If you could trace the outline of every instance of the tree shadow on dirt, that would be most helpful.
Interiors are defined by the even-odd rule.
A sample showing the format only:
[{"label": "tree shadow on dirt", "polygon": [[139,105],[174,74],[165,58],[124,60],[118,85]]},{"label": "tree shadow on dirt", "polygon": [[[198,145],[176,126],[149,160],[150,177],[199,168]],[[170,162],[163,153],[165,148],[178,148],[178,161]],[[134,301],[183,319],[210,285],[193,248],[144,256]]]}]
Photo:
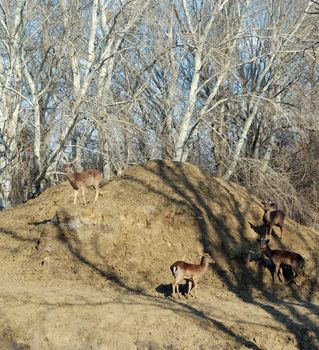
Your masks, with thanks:
[{"label": "tree shadow on dirt", "polygon": [[[232,338],[237,342],[254,350],[261,350],[258,346],[252,342],[246,339],[241,335],[232,330],[221,322],[210,317],[203,312],[192,306],[175,300],[159,298],[146,292],[142,289],[130,287],[115,273],[99,268],[82,254],[81,243],[76,237],[76,234],[72,235],[71,240],[69,234],[66,235],[62,225],[58,221],[55,225],[59,231],[59,239],[68,249],[75,258],[80,262],[84,264],[100,275],[105,278],[120,290],[124,290],[129,294],[133,294],[145,299],[149,303],[154,306],[164,308],[189,317],[194,317],[203,322],[203,325],[208,323],[212,326],[215,327]],[[158,287],[159,291],[168,296],[171,294],[171,285],[162,285]],[[184,292],[184,287],[182,286],[180,291]]]},{"label": "tree shadow on dirt", "polygon": [[260,236],[262,237],[266,236],[267,231],[267,227],[264,224],[260,225],[254,225],[253,223],[249,222],[250,227]]},{"label": "tree shadow on dirt", "polygon": [[[229,188],[221,184],[228,196],[228,203],[232,212],[237,219],[238,229],[236,240],[233,235],[227,233],[229,229],[223,218],[214,214],[210,208],[207,198],[214,198],[214,189],[204,183],[199,186],[194,184],[192,179],[186,174],[182,163],[175,162],[173,167],[168,167],[164,161],[157,161],[158,166],[153,170],[145,164],[144,169],[151,172],[156,175],[172,190],[182,199],[186,202],[196,218],[201,217],[197,222],[204,251],[215,255],[211,248],[222,249],[227,254],[224,247],[230,247],[235,245],[248,246],[258,246],[257,242],[249,240],[244,232],[247,230],[247,222],[245,218],[249,208],[248,206],[241,209],[241,205],[235,197],[234,192],[230,191]],[[300,349],[316,348],[316,345],[313,334],[316,334],[317,342],[319,339],[319,328],[318,323],[313,322],[307,315],[301,313],[291,304],[282,303],[282,301],[276,290],[276,286],[269,292],[266,285],[262,282],[261,274],[263,267],[259,267],[260,279],[257,275],[257,285],[264,298],[275,304],[283,305],[290,316],[272,306],[256,300],[253,295],[250,276],[256,274],[250,267],[235,260],[228,259],[228,267],[229,271],[236,271],[230,279],[228,274],[222,273],[225,268],[216,264],[211,268],[217,273],[228,289],[236,293],[244,302],[248,302],[258,306],[269,313],[274,319],[282,323],[296,338]],[[315,291],[314,284],[304,300],[298,290],[293,291],[293,295],[296,300],[308,309],[311,313],[317,310],[317,306],[306,301],[312,299],[311,291]],[[209,236],[209,225],[213,226],[216,232],[224,231],[224,235],[217,235],[219,242],[212,242]],[[305,325],[305,330],[301,335],[300,330],[300,321]],[[144,186],[152,191],[151,185],[145,183]],[[142,184],[140,179],[132,179],[130,180]],[[176,179],[184,184],[183,186],[177,185]],[[268,270],[272,270],[270,265]]]},{"label": "tree shadow on dirt", "polygon": [[[174,196],[170,195],[168,191],[159,190],[150,183],[137,177],[131,176],[125,176],[125,180],[137,184],[147,190],[164,197],[173,203],[185,205],[190,209],[196,219],[201,242],[204,251],[214,255],[214,251],[221,251],[229,257],[229,249],[236,246],[250,248],[258,247],[257,241],[247,237],[246,232],[249,224],[245,217],[249,210],[249,203],[245,208],[236,198],[233,192],[223,184],[219,184],[221,190],[226,194],[225,198],[214,198],[219,196],[209,184],[203,183],[199,186],[186,174],[182,163],[174,163],[174,167],[169,167],[165,161],[157,161],[155,168],[144,164],[144,169],[157,177],[173,192]],[[225,267],[217,263],[212,267],[213,271],[222,281],[226,288],[234,293],[243,301],[256,305],[266,312],[277,321],[284,325],[287,330],[294,335],[297,340],[299,349],[308,349],[316,347],[313,331],[318,341],[319,328],[318,323],[313,322],[308,316],[299,312],[296,305],[289,303],[283,303],[277,291],[278,287],[274,285],[270,292],[263,281],[264,266],[259,263],[257,276],[255,271],[247,264],[245,255],[242,259],[227,259],[227,268],[231,273],[225,275]],[[66,245],[73,256],[96,272],[122,289],[161,304],[162,307],[170,309],[176,312],[181,312],[209,323],[241,344],[253,349],[260,349],[257,345],[231,329],[221,322],[211,318],[202,311],[188,304],[177,303],[180,309],[176,309],[176,301],[162,300],[139,289],[130,287],[115,273],[101,269],[89,260],[82,254],[80,241],[75,246],[65,234],[61,225],[57,224],[60,234],[61,241]],[[207,199],[212,198],[223,207],[226,195],[228,199],[227,204],[237,220],[237,231],[231,233],[227,222],[227,218],[222,214],[217,215],[213,212]],[[315,289],[315,283],[304,300],[297,290],[293,293],[296,300],[311,313],[317,310],[316,306],[306,301],[312,300]],[[159,293],[169,296],[170,285],[161,285],[156,288]],[[253,292],[257,287],[266,302],[255,299]],[[211,228],[218,232],[224,232],[212,239]],[[304,324],[303,332],[300,332],[300,323]],[[275,305],[280,305],[284,310],[282,311]]]},{"label": "tree shadow on dirt", "polygon": [[38,239],[27,238],[29,237],[24,237],[17,232],[3,227],[0,227],[0,234],[4,234],[11,237],[12,238],[18,241],[25,242],[36,242],[37,240]]}]

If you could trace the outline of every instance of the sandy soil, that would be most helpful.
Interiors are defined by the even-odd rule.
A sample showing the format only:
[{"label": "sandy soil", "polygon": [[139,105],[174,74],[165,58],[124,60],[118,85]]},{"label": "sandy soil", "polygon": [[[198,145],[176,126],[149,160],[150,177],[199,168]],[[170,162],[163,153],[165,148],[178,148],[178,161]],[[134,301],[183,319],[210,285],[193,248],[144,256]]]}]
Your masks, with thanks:
[{"label": "sandy soil", "polygon": [[[94,190],[87,194],[90,204],[73,206],[73,188],[66,182],[47,190],[39,197],[13,209],[0,212],[0,349],[201,349],[319,349],[319,316],[317,232],[287,219],[283,241],[278,240],[276,227],[271,246],[297,251],[306,258],[307,276],[301,287],[272,281],[271,270],[265,267],[266,261],[260,258],[257,239],[264,231],[260,201],[243,187],[208,176],[191,164],[153,161],[133,168],[104,186],[98,202],[93,202]],[[214,256],[216,263],[211,265],[199,284],[197,298],[183,296],[176,300],[170,298],[172,277],[169,267],[176,259],[197,262],[204,251]]]}]

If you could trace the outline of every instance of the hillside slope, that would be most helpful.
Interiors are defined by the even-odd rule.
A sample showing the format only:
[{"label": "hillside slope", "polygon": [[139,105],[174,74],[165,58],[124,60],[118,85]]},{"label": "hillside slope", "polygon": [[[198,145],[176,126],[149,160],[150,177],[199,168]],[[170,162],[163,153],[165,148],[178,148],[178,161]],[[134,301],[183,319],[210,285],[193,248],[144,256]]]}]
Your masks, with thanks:
[{"label": "hillside slope", "polygon": [[[123,175],[106,184],[97,202],[93,203],[94,191],[87,194],[90,204],[73,206],[73,190],[67,182],[47,190],[39,197],[19,207],[0,213],[0,255],[2,283],[0,289],[1,304],[0,345],[29,349],[179,349],[252,348],[256,349],[305,348],[319,347],[319,317],[317,232],[287,220],[282,243],[275,234],[271,246],[297,251],[305,257],[307,264],[307,278],[302,287],[272,283],[271,274],[260,259],[257,239],[265,231],[261,221],[263,212],[258,199],[241,186],[208,176],[194,165],[167,161],[152,161],[132,168]],[[209,269],[199,284],[199,297],[175,301],[170,298],[172,277],[168,266],[176,260],[197,261],[204,251],[213,255],[216,261]]]}]

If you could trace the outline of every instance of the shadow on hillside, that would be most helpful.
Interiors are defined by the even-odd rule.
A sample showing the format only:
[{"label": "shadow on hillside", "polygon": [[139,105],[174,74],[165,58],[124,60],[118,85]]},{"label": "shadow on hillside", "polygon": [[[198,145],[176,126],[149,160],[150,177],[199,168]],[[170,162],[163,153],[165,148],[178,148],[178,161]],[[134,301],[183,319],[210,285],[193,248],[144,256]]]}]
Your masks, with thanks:
[{"label": "shadow on hillside", "polygon": [[260,236],[262,237],[266,235],[267,231],[267,227],[264,224],[260,225],[254,225],[253,223],[249,222],[250,227]]},{"label": "shadow on hillside", "polygon": [[[263,237],[265,237],[267,232],[267,227],[265,224],[259,225],[254,225],[253,223],[249,222],[250,227],[260,236]],[[279,243],[281,244],[282,242],[277,234],[273,228],[271,233],[271,237],[272,241],[274,239]]]},{"label": "shadow on hillside", "polygon": [[[229,229],[223,219],[212,212],[207,199],[214,198],[214,189],[203,183],[199,186],[194,184],[190,176],[185,172],[185,168],[182,163],[175,162],[173,167],[167,166],[167,163],[163,161],[157,161],[157,166],[152,169],[145,163],[144,169],[151,172],[156,175],[185,202],[192,211],[195,217],[199,217],[204,218],[197,222],[202,244],[204,250],[214,255],[214,249],[224,249],[225,254],[229,256],[225,248],[238,245],[238,238],[241,246],[248,246],[255,245],[258,247],[257,243],[249,241],[245,233],[247,229],[247,223],[245,217],[249,209],[249,200],[246,202],[248,206],[241,210],[241,205],[235,197],[234,192],[230,191],[228,187],[220,184],[230,200],[228,204],[237,219],[238,229],[238,233],[237,240],[229,233]],[[213,270],[217,273],[228,289],[236,293],[243,301],[255,304],[267,312],[275,319],[285,325],[286,329],[295,335],[298,342],[299,348],[316,348],[311,330],[317,335],[317,340],[319,340],[319,326],[304,314],[300,314],[296,308],[290,304],[284,304],[290,316],[270,306],[255,300],[252,291],[252,284],[253,280],[248,276],[254,276],[255,272],[247,264],[243,264],[237,260],[228,259],[228,271],[236,271],[230,278],[228,274],[223,273],[224,267],[217,264],[213,265]],[[282,304],[282,300],[277,294],[275,285],[271,292],[269,292],[267,286],[263,283],[262,278],[263,266],[259,266],[259,278],[257,278],[257,285],[263,296],[263,297],[274,303]],[[303,303],[313,297],[310,291],[314,293],[315,286],[313,285],[310,289],[309,293],[305,301],[301,296],[298,290],[293,290],[294,297],[298,302]],[[225,234],[217,235],[218,242],[212,241],[209,236],[209,225],[213,226],[216,232],[222,232]],[[149,184],[143,182],[139,179],[130,178],[131,180],[144,186],[150,191],[158,191]],[[308,326],[303,334],[300,333],[300,323],[301,321]],[[309,304],[309,312],[316,310],[318,315],[319,309],[313,304]],[[268,266],[271,272],[272,268]],[[162,193],[165,197],[167,194]],[[177,185],[181,183],[183,186]],[[212,246],[213,251],[210,250]]]},{"label": "shadow on hillside", "polygon": [[[206,323],[209,322],[211,326],[215,327],[241,344],[255,350],[259,350],[261,349],[252,342],[246,339],[241,335],[236,333],[222,323],[210,317],[201,311],[190,305],[178,302],[168,299],[160,299],[139,289],[130,287],[124,283],[118,275],[101,269],[94,264],[82,255],[81,251],[82,251],[80,242],[78,241],[77,249],[75,249],[73,244],[67,238],[61,225],[58,222],[56,225],[59,231],[59,238],[68,248],[72,255],[78,259],[82,263],[86,265],[119,288],[119,289],[123,289],[130,294],[135,294],[146,299],[149,304],[153,306],[165,308],[174,312],[190,317],[194,317]],[[165,288],[167,296],[170,285],[162,285],[159,289],[163,292]],[[133,305],[135,302],[131,302]],[[177,303],[178,309],[176,306]]]},{"label": "shadow on hillside", "polygon": [[[171,196],[169,191],[161,192],[151,184],[134,176],[126,176],[125,180],[139,185],[152,192],[164,197],[174,203],[186,204],[196,218],[203,250],[214,256],[214,251],[222,251],[229,257],[228,247],[240,246],[251,247],[258,246],[256,242],[249,239],[246,234],[248,224],[245,217],[249,209],[248,205],[242,209],[242,204],[235,198],[234,193],[222,184],[218,184],[231,200],[227,202],[236,218],[238,230],[235,238],[234,234],[230,234],[230,229],[227,225],[224,217],[215,215],[207,201],[208,198],[214,198],[214,189],[207,184],[203,183],[199,186],[194,184],[192,179],[186,174],[182,163],[174,163],[174,167],[167,166],[167,162],[157,161],[155,166],[151,167],[145,164],[143,169],[157,176],[175,195]],[[272,291],[268,291],[268,287],[263,283],[262,276],[265,269],[261,262],[258,266],[258,275],[248,264],[236,259],[227,259],[227,269],[232,274],[224,274],[225,266],[220,266],[217,262],[212,268],[222,281],[226,288],[234,293],[245,302],[252,303],[268,313],[272,318],[284,325],[286,329],[294,335],[300,349],[316,348],[313,332],[319,341],[319,328],[318,323],[314,323],[307,315],[298,311],[297,306],[291,303],[284,303],[277,293],[278,285],[273,285]],[[221,322],[211,318],[207,314],[192,306],[182,303],[177,303],[168,299],[159,299],[138,289],[127,286],[117,274],[103,270],[87,259],[82,253],[81,242],[74,245],[64,233],[62,228],[59,224],[60,238],[74,256],[81,262],[85,264],[120,288],[124,288],[127,292],[137,294],[165,308],[194,317],[207,323],[236,340],[241,344],[252,349],[260,349],[257,345],[231,329]],[[315,291],[315,284],[310,289],[306,299],[302,298],[298,290],[293,291],[296,301],[308,309],[309,313],[319,312],[318,307],[313,304],[304,302],[311,300]],[[166,296],[170,295],[170,285],[160,285],[156,290]],[[265,303],[255,299],[253,292],[254,288],[258,288],[259,292],[269,302]],[[216,236],[214,240],[210,237],[211,225],[216,232],[224,233]],[[301,333],[300,328],[301,323],[305,325]],[[222,198],[219,205],[223,205]],[[278,307],[274,304],[280,305],[282,310]],[[220,201],[216,197],[214,201]]]},{"label": "shadow on hillside", "polygon": [[[158,293],[162,294],[166,297],[168,297],[172,295],[172,285],[170,284],[161,284],[155,288]],[[187,286],[185,283],[183,286],[182,284],[179,288],[180,293],[184,295],[187,291]]]},{"label": "shadow on hillside", "polygon": [[18,241],[25,242],[35,242],[38,240],[34,238],[30,238],[24,237],[18,233],[19,232],[14,231],[1,227],[0,228],[0,235],[3,234],[4,234]]}]

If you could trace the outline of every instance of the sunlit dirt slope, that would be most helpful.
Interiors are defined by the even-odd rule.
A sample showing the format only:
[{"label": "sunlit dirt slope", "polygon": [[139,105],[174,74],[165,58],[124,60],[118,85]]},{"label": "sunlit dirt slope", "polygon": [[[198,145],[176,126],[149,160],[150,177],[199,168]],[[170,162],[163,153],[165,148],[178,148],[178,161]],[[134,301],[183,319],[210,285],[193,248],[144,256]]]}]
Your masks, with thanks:
[{"label": "sunlit dirt slope", "polygon": [[[68,181],[47,190],[41,196],[15,208],[0,213],[0,268],[2,281],[0,285],[0,349],[282,349],[319,349],[318,263],[317,232],[287,219],[282,243],[278,238],[279,229],[275,228],[271,246],[298,252],[306,259],[306,279],[300,288],[293,284],[282,284],[276,279],[272,282],[271,265],[260,256],[257,239],[266,232],[262,222],[263,211],[259,199],[242,187],[207,175],[198,168],[190,164],[166,161],[152,161],[129,169],[123,176],[115,178],[104,186],[97,202],[93,202],[95,191],[88,191],[89,205],[73,204],[74,192]],[[176,301],[171,298],[172,277],[169,267],[175,260],[182,260],[198,263],[202,252],[209,252],[216,260],[199,283],[197,299],[183,297]]]}]

